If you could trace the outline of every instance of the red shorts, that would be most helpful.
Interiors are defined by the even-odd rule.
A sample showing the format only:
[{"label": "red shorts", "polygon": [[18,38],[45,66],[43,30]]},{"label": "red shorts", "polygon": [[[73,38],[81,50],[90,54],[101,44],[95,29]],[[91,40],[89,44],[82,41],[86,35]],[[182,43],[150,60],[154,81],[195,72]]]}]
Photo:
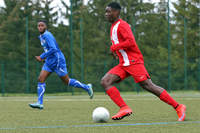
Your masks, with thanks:
[{"label": "red shorts", "polygon": [[136,83],[141,82],[145,80],[150,79],[150,77],[144,65],[145,64],[135,64],[133,65],[128,66],[124,66],[118,65],[116,66],[110,70],[109,71],[108,73],[111,74],[118,75],[121,79],[120,81],[124,80],[127,77],[132,76],[134,79]]}]

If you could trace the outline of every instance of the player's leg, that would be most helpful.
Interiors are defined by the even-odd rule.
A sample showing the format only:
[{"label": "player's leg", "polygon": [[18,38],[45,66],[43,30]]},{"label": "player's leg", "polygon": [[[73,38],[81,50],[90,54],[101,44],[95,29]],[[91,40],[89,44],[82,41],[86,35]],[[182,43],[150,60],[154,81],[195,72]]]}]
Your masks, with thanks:
[{"label": "player's leg", "polygon": [[139,82],[139,85],[144,89],[152,93],[158,97],[160,97],[161,93],[165,90],[164,89],[158,86],[153,83],[152,83],[151,79],[149,79],[147,78],[146,80]]},{"label": "player's leg", "polygon": [[41,72],[40,73],[39,77],[38,78],[37,92],[38,94],[38,101],[36,103],[30,104],[28,105],[33,108],[43,109],[43,98],[46,86],[45,82],[49,75],[51,74],[52,70],[48,68],[48,67],[45,63],[44,65]]},{"label": "player's leg", "polygon": [[120,76],[114,74],[108,73],[107,72],[103,78],[102,77],[101,84],[104,88],[109,97],[111,98],[113,102],[121,108],[125,106],[127,106],[127,105],[124,101],[122,97],[121,98],[119,90],[112,84],[119,82],[121,80]]},{"label": "player's leg", "polygon": [[38,84],[37,88],[38,96],[38,103],[43,104],[43,98],[46,86],[45,82],[48,77],[48,76],[52,73],[45,70],[42,70],[38,78]]},{"label": "player's leg", "polygon": [[66,76],[60,76],[61,80],[66,84],[73,87],[81,88],[88,92],[88,94],[90,97],[91,100],[93,97],[93,93],[92,84],[86,84],[82,83],[79,81],[75,79],[69,78],[68,74],[64,75]]},{"label": "player's leg", "polygon": [[124,101],[122,97],[121,98],[119,90],[113,85],[113,84],[117,82],[118,81],[120,81],[120,77],[119,76],[114,74],[106,73],[104,77],[102,78],[101,83],[101,84],[104,88],[109,97],[110,97],[115,104],[121,108],[127,105]]},{"label": "player's leg", "polygon": [[[177,113],[179,117],[178,121],[183,121],[185,118],[185,109],[186,109],[185,105],[180,104],[173,99],[167,92],[165,89],[160,87],[156,85],[152,82],[148,73],[146,69],[143,64],[138,64],[140,65],[134,65],[134,68],[131,69],[134,71],[131,71],[133,77],[137,84],[138,83],[139,83],[141,87],[157,96],[158,97],[164,102],[170,105],[175,109],[176,109]],[[130,73],[130,70],[128,70],[129,71]]]},{"label": "player's leg", "polygon": [[132,115],[132,111],[127,105],[124,101],[122,97],[121,98],[119,90],[113,85],[113,84],[118,82],[122,80],[126,77],[128,76],[126,72],[118,66],[117,66],[113,68],[106,74],[105,75],[102,79],[101,82],[101,84],[104,88],[106,92],[113,102],[120,107],[120,110],[116,115],[112,116],[112,119],[115,120],[120,120],[126,116],[130,115],[131,113]]},{"label": "player's leg", "polygon": [[55,71],[57,74],[66,85],[67,83],[67,85],[79,88],[81,88],[88,92],[88,94],[90,97],[91,100],[93,97],[93,93],[92,84],[86,84],[82,83],[79,81],[75,79],[69,78],[67,70],[65,63],[63,63],[63,64],[59,66],[59,67],[55,69]]},{"label": "player's leg", "polygon": [[161,99],[161,100],[170,105],[174,108],[176,109],[177,108],[179,104],[168,94],[166,90],[158,86],[153,83],[152,83],[151,79],[149,79],[139,82],[140,86],[144,89],[152,93]]},{"label": "player's leg", "polygon": [[178,121],[184,121],[185,117],[186,106],[182,104],[180,104],[176,101],[168,94],[166,90],[158,86],[153,83],[152,83],[151,79],[147,79],[147,80],[140,82],[139,83],[141,87],[150,92],[154,94],[158,97],[164,102],[172,106],[177,112],[179,118]]}]

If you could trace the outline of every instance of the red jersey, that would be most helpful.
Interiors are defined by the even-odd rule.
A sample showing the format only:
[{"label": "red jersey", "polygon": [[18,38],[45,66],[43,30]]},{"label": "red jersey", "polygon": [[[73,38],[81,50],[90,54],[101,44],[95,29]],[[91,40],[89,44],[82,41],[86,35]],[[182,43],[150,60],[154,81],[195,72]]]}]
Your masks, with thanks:
[{"label": "red jersey", "polygon": [[140,51],[137,45],[134,37],[130,27],[129,24],[121,19],[119,19],[119,20],[113,23],[111,27],[110,33],[112,44],[113,45],[117,45],[121,48],[120,49],[116,51],[117,56],[118,54],[119,60],[119,64],[123,66],[128,66],[132,64],[139,64],[144,63],[143,56]]}]

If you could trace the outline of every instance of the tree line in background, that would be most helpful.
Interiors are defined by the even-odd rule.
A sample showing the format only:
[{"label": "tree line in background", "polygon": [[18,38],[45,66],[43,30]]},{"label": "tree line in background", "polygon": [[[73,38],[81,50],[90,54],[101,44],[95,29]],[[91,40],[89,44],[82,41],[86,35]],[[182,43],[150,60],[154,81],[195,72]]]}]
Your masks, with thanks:
[{"label": "tree line in background", "polygon": [[[104,20],[105,6],[113,0],[104,1],[100,0],[89,0],[87,5],[84,5],[82,0],[72,0],[73,44],[73,49],[70,45],[70,25],[65,25],[63,22],[57,23],[59,19],[59,12],[65,20],[70,20],[70,5],[66,4],[63,0],[60,1],[67,12],[62,12],[62,10],[54,10],[55,6],[51,7],[53,0],[4,0],[5,7],[0,7],[0,61],[5,63],[5,76],[6,84],[14,84],[16,88],[22,91],[25,89],[26,57],[26,18],[28,18],[28,34],[29,54],[28,54],[30,77],[30,86],[31,92],[35,91],[35,83],[42,64],[35,63],[34,56],[39,55],[43,52],[38,38],[37,21],[43,19],[47,21],[48,29],[52,32],[67,60],[69,74],[72,66],[69,64],[73,63],[73,76],[80,79],[93,83],[97,91],[101,91],[100,82],[101,77],[112,67],[118,63],[109,53],[109,48],[111,44],[110,39],[110,24]],[[200,5],[199,0],[183,0],[173,3],[175,10],[171,11],[170,18],[170,26],[168,28],[168,12],[165,0],[161,0],[161,2],[156,4],[155,3],[143,2],[143,0],[116,0],[122,5],[121,18],[130,24],[136,39],[138,45],[144,56],[145,64],[153,80],[162,86],[168,89],[168,43],[170,40],[171,52],[171,61],[172,89],[184,89],[184,77],[187,76],[188,85],[188,89],[198,89],[200,69],[199,57],[200,49],[200,30],[199,13]],[[137,85],[133,86],[133,79],[128,79],[119,87],[123,90],[130,90],[137,89]],[[81,45],[80,47],[81,33],[80,27],[81,23],[83,30],[83,58],[81,58]],[[80,77],[81,69],[81,59],[84,59],[84,77]],[[187,75],[185,75],[184,67],[185,63],[184,56],[187,52],[187,71]],[[56,83],[54,79],[49,79],[49,84],[54,84],[52,90],[56,91]],[[8,92],[15,92],[12,87]],[[71,58],[70,52],[72,51],[74,58]],[[168,39],[168,29],[170,28],[170,34]],[[62,87],[61,92],[67,87]],[[129,88],[131,84],[133,87]],[[8,86],[4,88],[10,88]]]}]

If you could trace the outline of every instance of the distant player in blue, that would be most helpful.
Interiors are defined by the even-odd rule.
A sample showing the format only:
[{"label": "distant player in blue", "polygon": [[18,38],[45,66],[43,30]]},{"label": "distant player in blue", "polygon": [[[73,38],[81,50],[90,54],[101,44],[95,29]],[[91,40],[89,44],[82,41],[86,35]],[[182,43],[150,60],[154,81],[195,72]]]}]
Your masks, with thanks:
[{"label": "distant player in blue", "polygon": [[33,108],[43,109],[43,97],[45,90],[46,86],[45,81],[52,72],[56,72],[58,76],[62,79],[63,82],[70,86],[76,87],[78,88],[82,88],[86,91],[87,91],[91,99],[93,98],[93,94],[92,85],[90,84],[84,84],[75,79],[69,78],[66,66],[66,63],[65,58],[63,54],[59,48],[57,43],[53,35],[47,30],[47,26],[45,22],[46,21],[39,21],[38,23],[38,27],[37,27],[40,33],[39,39],[44,50],[44,52],[39,56],[35,56],[36,60],[40,62],[45,62],[40,73],[38,80],[37,90],[38,94],[38,102],[31,104],[28,105]]}]

